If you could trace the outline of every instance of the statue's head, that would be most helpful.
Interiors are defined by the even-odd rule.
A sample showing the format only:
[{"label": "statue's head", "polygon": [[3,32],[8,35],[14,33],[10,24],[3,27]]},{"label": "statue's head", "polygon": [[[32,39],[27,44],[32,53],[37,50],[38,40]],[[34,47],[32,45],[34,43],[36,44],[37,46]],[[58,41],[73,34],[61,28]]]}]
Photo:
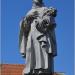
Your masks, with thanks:
[{"label": "statue's head", "polygon": [[34,3],[36,4],[39,3],[37,4],[41,3],[39,4],[43,3],[43,0],[32,0],[33,2]]}]

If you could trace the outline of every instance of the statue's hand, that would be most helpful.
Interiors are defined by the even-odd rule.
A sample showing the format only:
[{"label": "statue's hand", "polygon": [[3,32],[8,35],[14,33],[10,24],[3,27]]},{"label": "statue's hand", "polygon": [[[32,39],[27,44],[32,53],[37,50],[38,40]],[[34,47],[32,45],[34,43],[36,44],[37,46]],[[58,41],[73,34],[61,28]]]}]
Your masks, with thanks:
[{"label": "statue's hand", "polygon": [[45,19],[40,20],[39,22],[39,19],[36,25],[36,29],[41,32],[44,33],[48,32],[47,31],[47,29],[49,25],[49,20]]}]

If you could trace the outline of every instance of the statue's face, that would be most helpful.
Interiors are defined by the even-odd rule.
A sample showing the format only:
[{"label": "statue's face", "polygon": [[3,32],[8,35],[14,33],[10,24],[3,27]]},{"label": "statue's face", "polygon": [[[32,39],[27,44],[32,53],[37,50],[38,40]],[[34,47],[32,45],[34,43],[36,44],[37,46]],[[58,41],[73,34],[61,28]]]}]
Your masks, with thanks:
[{"label": "statue's face", "polygon": [[33,0],[34,3],[41,3],[43,1],[41,0]]}]

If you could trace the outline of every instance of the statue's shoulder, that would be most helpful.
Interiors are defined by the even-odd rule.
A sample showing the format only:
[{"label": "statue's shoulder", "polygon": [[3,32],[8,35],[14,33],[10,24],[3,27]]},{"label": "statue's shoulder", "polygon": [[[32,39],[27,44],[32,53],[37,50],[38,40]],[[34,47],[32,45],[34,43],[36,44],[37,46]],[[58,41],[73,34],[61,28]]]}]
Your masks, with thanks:
[{"label": "statue's shoulder", "polygon": [[44,10],[48,10],[49,8],[45,6],[43,6],[42,9]]},{"label": "statue's shoulder", "polygon": [[20,22],[21,25],[23,21],[25,21],[28,16],[32,15],[35,10],[33,9],[31,9],[31,10],[27,12],[27,14],[23,17],[22,18]]},{"label": "statue's shoulder", "polygon": [[52,7],[44,7],[46,6],[42,7],[42,9],[47,10],[56,10],[56,8]]},{"label": "statue's shoulder", "polygon": [[35,13],[33,12],[38,12],[39,10],[43,11],[47,11],[49,8],[44,6],[38,9],[33,8],[29,11],[27,12],[26,16],[33,15]]},{"label": "statue's shoulder", "polygon": [[31,10],[27,12],[26,16],[33,15],[33,14],[36,10],[32,8]]}]

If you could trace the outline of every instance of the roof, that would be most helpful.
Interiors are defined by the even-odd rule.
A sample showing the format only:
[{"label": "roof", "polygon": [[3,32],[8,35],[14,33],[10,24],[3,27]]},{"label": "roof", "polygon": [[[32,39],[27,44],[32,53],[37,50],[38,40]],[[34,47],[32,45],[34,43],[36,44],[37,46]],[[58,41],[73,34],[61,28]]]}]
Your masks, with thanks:
[{"label": "roof", "polygon": [[[24,64],[0,64],[0,75],[22,75],[22,72],[25,66]],[[55,71],[54,75],[65,75],[62,73],[56,73]]]}]

